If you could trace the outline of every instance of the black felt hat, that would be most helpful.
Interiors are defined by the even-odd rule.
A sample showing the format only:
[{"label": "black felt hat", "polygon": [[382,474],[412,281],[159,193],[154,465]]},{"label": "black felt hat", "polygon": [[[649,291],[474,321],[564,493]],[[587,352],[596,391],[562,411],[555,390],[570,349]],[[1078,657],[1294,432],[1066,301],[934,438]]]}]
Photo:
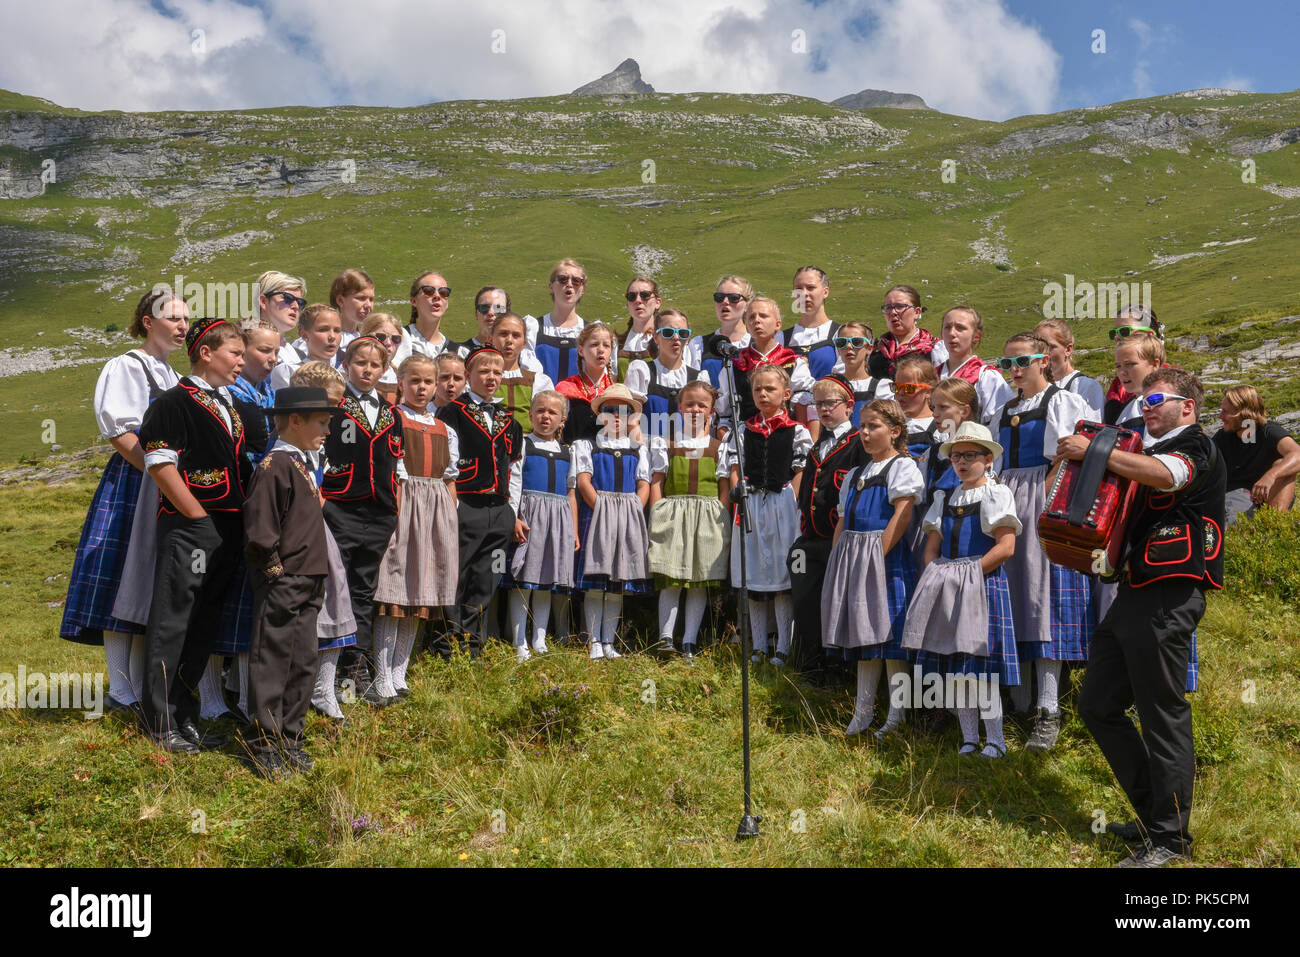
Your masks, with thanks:
[{"label": "black felt hat", "polygon": [[329,401],[328,393],[324,388],[303,386],[282,388],[275,392],[275,405],[266,411],[270,414],[282,414],[297,413],[304,414],[324,412],[339,412],[339,407]]}]

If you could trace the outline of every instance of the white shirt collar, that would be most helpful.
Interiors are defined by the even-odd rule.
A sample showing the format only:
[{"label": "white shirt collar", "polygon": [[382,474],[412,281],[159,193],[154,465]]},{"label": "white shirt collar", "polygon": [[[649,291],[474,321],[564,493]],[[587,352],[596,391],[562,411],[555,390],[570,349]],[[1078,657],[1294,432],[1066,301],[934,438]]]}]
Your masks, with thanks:
[{"label": "white shirt collar", "polygon": [[306,453],[302,450],[281,438],[278,437],[271,451],[285,450],[306,458]]},{"label": "white shirt collar", "polygon": [[1156,444],[1174,438],[1191,426],[1191,423],[1177,427],[1157,439],[1148,432],[1144,430],[1143,439],[1143,446],[1144,450],[1150,448]]},{"label": "white shirt collar", "polygon": [[353,395],[359,399],[365,396],[373,396],[378,398],[378,394],[376,390],[372,389],[364,393],[358,390],[350,381],[346,383],[347,388]]},{"label": "white shirt collar", "polygon": [[461,395],[467,396],[473,401],[479,403],[489,402],[495,404],[500,401],[495,396],[486,398],[482,397],[477,393],[467,388]]}]

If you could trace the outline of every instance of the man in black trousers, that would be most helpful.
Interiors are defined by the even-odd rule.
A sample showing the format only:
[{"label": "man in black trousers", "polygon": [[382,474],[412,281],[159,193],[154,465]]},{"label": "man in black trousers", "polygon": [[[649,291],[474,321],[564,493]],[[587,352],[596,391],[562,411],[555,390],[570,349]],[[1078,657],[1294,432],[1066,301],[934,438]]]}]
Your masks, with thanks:
[{"label": "man in black trousers", "polygon": [[[1197,377],[1181,369],[1163,368],[1149,374],[1143,383],[1144,452],[1140,454],[1112,451],[1108,469],[1141,484],[1126,537],[1117,597],[1094,633],[1078,710],[1117,777],[1137,815],[1136,823],[1111,825],[1110,830],[1139,847],[1118,866],[1155,868],[1190,857],[1192,839],[1189,829],[1193,790],[1194,758],[1191,709],[1184,692],[1192,634],[1205,611],[1205,590],[1223,587],[1223,529],[1226,468],[1212,441],[1196,422],[1205,393]],[[1059,440],[1058,457],[1081,461],[1090,440],[1075,434]],[[1141,733],[1125,712],[1136,703]]]}]

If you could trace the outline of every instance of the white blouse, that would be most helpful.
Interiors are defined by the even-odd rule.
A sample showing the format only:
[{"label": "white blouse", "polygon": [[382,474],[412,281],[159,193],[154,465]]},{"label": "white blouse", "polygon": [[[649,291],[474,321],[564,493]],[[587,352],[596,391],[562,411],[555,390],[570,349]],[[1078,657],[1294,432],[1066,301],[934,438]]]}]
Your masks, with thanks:
[{"label": "white blouse", "polygon": [[[913,498],[914,504],[920,502],[924,495],[925,485],[921,470],[910,456],[902,455],[889,471],[886,484],[888,500],[892,503],[903,498]],[[886,468],[893,458],[878,461],[874,460],[863,467],[853,469],[845,477],[839,491],[839,512],[843,515],[848,506],[848,497],[859,475],[864,473],[865,478],[872,478]]]},{"label": "white blouse", "polygon": [[[651,438],[651,471],[655,474],[667,474],[669,467],[669,444],[662,437]],[[699,449],[706,449],[712,440],[712,436],[707,434],[697,437],[677,437],[673,445],[680,448]],[[729,467],[726,462],[724,450],[728,447],[725,441],[719,444],[715,472],[715,478],[723,479],[729,477]]]},{"label": "white blouse", "polygon": [[[459,443],[457,434],[453,426],[444,423],[447,436],[449,461],[444,471],[443,480],[454,481],[459,475],[458,463],[459,459]],[[437,421],[435,416],[427,411],[423,413],[417,412],[403,403],[399,403],[396,407],[407,417],[426,425],[432,425]]]},{"label": "white blouse", "polygon": [[[1078,394],[1065,390],[1056,391],[1046,413],[1041,454],[1049,461],[1055,457],[1059,439],[1074,433],[1078,420],[1092,418],[1091,412],[1085,400]],[[1016,399],[1004,406],[1012,415],[1038,409],[1047,394],[1047,388],[1043,391],[1028,399]],[[994,465],[998,473],[1002,473],[1002,457]],[[999,421],[1004,409],[998,409],[994,422]]]},{"label": "white blouse", "polygon": [[[623,382],[639,401],[645,402],[650,381],[649,362],[637,359],[630,362]],[[650,360],[654,363],[659,386],[672,389],[682,389],[688,382],[688,365],[684,362],[676,369],[669,370],[657,359]],[[695,381],[709,382],[708,373],[701,370],[695,377]]]},{"label": "white blouse", "polygon": [[[128,353],[111,359],[105,364],[97,381],[93,401],[93,408],[97,426],[105,439],[111,439],[139,429],[150,400],[149,382],[140,363]],[[165,360],[159,360],[140,350],[135,349],[130,352],[143,359],[158,388],[164,391],[178,385],[180,377]]]},{"label": "white blouse", "polygon": [[[621,449],[635,449],[638,453],[638,462],[636,472],[636,481],[649,483],[651,479],[650,453],[646,446],[627,436],[616,438],[608,437],[602,434],[598,434],[595,441],[596,446],[604,450]],[[579,474],[593,474],[593,444],[591,440],[581,439],[574,442],[572,448],[573,472]]]},{"label": "white blouse", "polygon": [[1076,370],[1057,384],[1061,388],[1077,394],[1084,398],[1092,412],[1094,421],[1100,421],[1105,407],[1105,393],[1100,384],[1096,380],[1081,373]]},{"label": "white blouse", "polygon": [[[1020,534],[1023,528],[1022,524],[1016,513],[1014,497],[1009,487],[992,481],[987,481],[985,485],[972,489],[960,487],[953,491],[952,502],[953,506],[963,506],[980,502],[981,528],[986,535],[993,535],[995,527],[1004,526],[1011,527],[1016,535]],[[942,514],[945,503],[946,491],[936,490],[934,499],[923,520],[923,526],[926,531],[942,531]]]}]

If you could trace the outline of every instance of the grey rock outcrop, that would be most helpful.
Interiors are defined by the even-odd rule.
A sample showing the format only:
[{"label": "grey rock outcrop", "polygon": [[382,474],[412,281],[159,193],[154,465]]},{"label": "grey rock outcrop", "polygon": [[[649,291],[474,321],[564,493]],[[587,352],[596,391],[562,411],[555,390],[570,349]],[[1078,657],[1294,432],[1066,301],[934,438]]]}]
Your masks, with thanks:
[{"label": "grey rock outcrop", "polygon": [[633,59],[627,58],[611,72],[574,90],[571,95],[634,94],[646,94],[655,92],[653,87],[642,79],[638,63]]},{"label": "grey rock outcrop", "polygon": [[922,98],[914,94],[893,92],[873,89],[867,89],[841,97],[833,101],[833,105],[840,106],[849,109],[859,109],[890,108],[927,110],[931,109]]}]

